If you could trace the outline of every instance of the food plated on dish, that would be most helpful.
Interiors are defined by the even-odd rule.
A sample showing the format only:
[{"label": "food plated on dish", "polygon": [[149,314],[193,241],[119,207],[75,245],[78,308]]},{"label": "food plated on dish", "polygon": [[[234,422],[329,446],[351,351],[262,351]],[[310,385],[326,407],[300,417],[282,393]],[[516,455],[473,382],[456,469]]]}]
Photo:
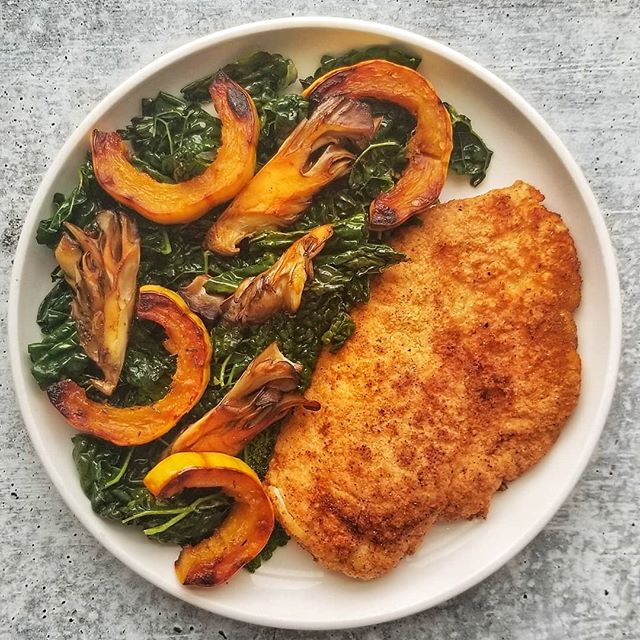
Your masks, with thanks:
[{"label": "food plated on dish", "polygon": [[291,92],[297,76],[293,60],[260,50],[185,86],[180,97],[165,92],[143,102],[142,113],[120,132],[94,130],[78,187],[66,197],[57,195],[55,212],[38,227],[38,241],[52,248],[57,262],[53,288],[37,311],[44,338],[29,347],[33,373],[54,406],[77,431],[73,453],[83,490],[96,513],[124,524],[139,525],[149,538],[183,545],[175,571],[183,584],[212,585],[227,581],[242,566],[255,571],[291,534],[324,566],[359,578],[379,577],[415,549],[434,522],[487,515],[491,495],[540,459],[554,442],[578,399],[580,371],[572,313],[580,299],[580,281],[574,245],[561,219],[541,206],[542,195],[524,182],[475,198],[437,204],[448,170],[467,175],[475,187],[482,182],[492,155],[465,115],[443,102],[427,79],[415,70],[421,60],[394,48],[377,46],[323,59],[317,73],[303,81],[303,95]]},{"label": "food plated on dish", "polygon": [[554,443],[579,398],[580,361],[576,351],[576,330],[572,314],[580,299],[580,281],[574,244],[561,218],[541,205],[542,195],[530,185],[520,182],[467,200],[455,200],[435,206],[424,215],[422,227],[403,227],[394,236],[392,245],[409,259],[384,272],[373,286],[370,301],[352,312],[357,331],[338,353],[322,353],[307,394],[322,405],[315,415],[296,414],[281,430],[266,481],[280,520],[288,531],[326,567],[366,580],[382,575],[417,548],[433,524],[488,516],[491,497],[537,462]]},{"label": "food plated on dish", "polygon": [[[522,550],[556,513],[577,482],[597,444],[609,408],[616,379],[620,341],[620,299],[614,257],[602,214],[580,169],[560,139],[526,101],[492,73],[453,50],[433,40],[390,26],[343,19],[305,18],[255,23],[211,34],[168,53],[125,80],[95,107],[72,133],[44,175],[25,220],[13,263],[8,312],[8,347],[17,401],[34,448],[55,488],[83,527],[127,568],[113,567],[116,573],[131,569],[145,580],[177,598],[211,612],[251,623],[287,628],[325,629],[348,628],[395,619],[435,606],[482,581]],[[74,430],[40,390],[32,374],[26,345],[43,341],[35,310],[51,288],[50,272],[56,265],[52,249],[35,241],[39,221],[51,217],[54,192],[72,193],[78,182],[78,167],[84,163],[94,129],[106,132],[120,130],[140,108],[140,100],[163,90],[177,96],[187,80],[211,75],[212,71],[257,50],[277,51],[296,62],[301,77],[312,75],[323,53],[366,48],[379,42],[423,58],[418,71],[430,80],[438,94],[473,119],[474,126],[494,152],[486,179],[476,189],[468,177],[449,172],[439,200],[464,199],[509,186],[519,179],[537,187],[545,196],[544,206],[561,214],[575,241],[582,279],[580,306],[575,313],[583,375],[578,404],[554,445],[532,469],[493,497],[488,517],[434,524],[417,550],[381,577],[363,582],[324,568],[294,541],[279,549],[257,572],[239,571],[225,584],[203,589],[181,585],[173,568],[180,549],[174,545],[149,542],[164,535],[159,530],[150,538],[140,534],[141,527],[120,525],[118,503],[93,500],[95,507],[113,508],[113,519],[97,515],[83,490],[72,454]],[[171,499],[176,512],[142,522],[149,529],[177,517],[170,529],[180,534],[181,523],[195,530],[186,499],[179,514],[177,502],[191,492],[182,492]],[[145,474],[142,470],[133,486],[120,483],[121,497],[148,499],[149,491],[139,491]],[[193,508],[214,518],[221,496],[216,507],[214,496],[196,503]],[[105,464],[96,473],[114,479],[123,461],[113,457],[114,467]],[[132,471],[145,462],[132,456],[129,462]],[[318,278],[320,254],[314,261],[314,275]],[[70,364],[78,352],[68,351]],[[313,280],[303,289],[308,297]]]}]

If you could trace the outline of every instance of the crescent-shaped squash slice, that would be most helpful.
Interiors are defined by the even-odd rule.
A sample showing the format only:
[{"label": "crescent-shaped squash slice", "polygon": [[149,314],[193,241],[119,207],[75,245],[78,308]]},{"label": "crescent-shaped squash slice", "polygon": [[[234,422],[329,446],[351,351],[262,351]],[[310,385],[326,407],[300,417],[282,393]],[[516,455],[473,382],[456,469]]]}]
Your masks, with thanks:
[{"label": "crescent-shaped squash slice", "polygon": [[151,441],[166,433],[198,402],[209,382],[212,347],[208,332],[200,319],[192,313],[179,295],[160,286],[146,285],[140,288],[136,312],[138,319],[153,321],[163,327],[167,335],[164,345],[169,352],[177,356],[176,370],[168,390],[164,397],[150,405],[122,408],[94,401],[88,398],[84,389],[72,380],[64,380],[50,385],[47,390],[50,401],[74,428],[102,438],[120,446],[140,445]]},{"label": "crescent-shaped squash slice", "polygon": [[95,176],[102,188],[116,200],[147,218],[159,224],[175,224],[188,223],[201,217],[213,207],[232,199],[253,176],[256,160],[256,150],[259,134],[259,120],[254,103],[246,91],[220,71],[210,85],[210,94],[222,124],[222,141],[214,160],[201,175],[175,184],[160,182],[131,165],[129,149],[117,133],[94,130],[92,137],[92,156]]},{"label": "crescent-shaped squash slice", "polygon": [[227,581],[243,566],[260,553],[270,536],[274,526],[274,513],[272,505],[255,472],[241,460],[225,454],[183,452],[174,454],[162,460],[146,475],[144,482],[148,490],[156,497],[168,498],[187,488],[220,488],[235,500],[230,513],[213,535],[194,545],[188,545],[183,548],[175,564],[176,576],[185,585],[212,586]]},{"label": "crescent-shaped squash slice", "polygon": [[370,205],[370,227],[379,230],[393,228],[412,216],[423,212],[436,201],[443,187],[448,170],[448,165],[452,147],[452,129],[449,115],[429,81],[412,69],[383,60],[377,59],[334,70],[317,79],[304,91],[303,96],[308,98],[312,109],[333,96],[344,95],[357,99],[369,98],[394,103],[407,110],[417,118],[417,124],[407,147],[408,164],[394,188],[379,195]]}]

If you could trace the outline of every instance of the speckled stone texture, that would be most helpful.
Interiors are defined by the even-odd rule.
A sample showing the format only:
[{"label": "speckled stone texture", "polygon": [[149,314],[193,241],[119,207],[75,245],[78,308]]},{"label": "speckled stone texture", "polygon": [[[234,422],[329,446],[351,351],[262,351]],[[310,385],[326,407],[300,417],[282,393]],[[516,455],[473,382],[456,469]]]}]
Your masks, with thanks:
[{"label": "speckled stone texture", "polygon": [[[238,2],[106,0],[98,3],[75,0],[42,1],[0,0],[0,212],[0,266],[1,332],[0,395],[3,411],[0,487],[1,590],[0,607],[0,638],[173,638],[246,640],[250,639],[413,640],[426,638],[473,639],[640,638],[639,486],[640,307],[639,303],[640,229],[639,133],[640,111],[640,4],[637,0],[473,1],[437,0],[431,2],[271,0],[263,2]],[[15,404],[6,354],[5,316],[9,271],[22,220],[40,180],[63,141],[98,100],[136,70],[168,50],[215,30],[259,19],[293,16],[330,15],[370,19],[403,27],[445,42],[490,69],[520,92],[552,125],[581,165],[600,204],[617,251],[624,301],[624,338],[622,368],[613,407],[597,452],[574,493],[545,530],[518,556],[482,584],[438,608],[399,621],[358,630],[325,634],[274,630],[237,623],[194,608],[161,592],[124,567],[89,536],[64,505],[36,458]]]}]

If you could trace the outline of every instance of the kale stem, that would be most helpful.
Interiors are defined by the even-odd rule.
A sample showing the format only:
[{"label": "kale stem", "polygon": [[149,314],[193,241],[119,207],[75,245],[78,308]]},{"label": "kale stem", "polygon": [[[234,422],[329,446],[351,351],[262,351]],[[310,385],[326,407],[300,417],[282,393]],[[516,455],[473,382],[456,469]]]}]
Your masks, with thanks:
[{"label": "kale stem", "polygon": [[227,385],[231,384],[234,378],[234,375],[236,371],[239,366],[239,364],[235,364],[232,368],[228,378],[227,381]]},{"label": "kale stem", "polygon": [[225,386],[224,377],[226,367],[232,355],[232,353],[226,357],[221,366],[220,374],[219,378],[220,386]]},{"label": "kale stem", "polygon": [[123,477],[127,469],[131,459],[134,447],[130,447],[128,453],[122,466],[116,475],[108,482],[104,485],[104,489],[108,488],[118,483]]},{"label": "kale stem", "polygon": [[369,145],[356,159],[353,164],[352,169],[356,166],[369,151],[373,149],[378,148],[389,146],[394,146],[398,147],[401,145],[397,142],[393,141],[385,141],[387,142],[382,142]]},{"label": "kale stem", "polygon": [[162,243],[161,252],[163,255],[167,255],[171,253],[173,249],[171,243],[169,236],[165,228],[161,229],[162,239]]},{"label": "kale stem", "polygon": [[189,120],[189,118],[192,113],[193,112],[188,112],[184,118],[182,125],[181,134],[180,132],[179,146],[183,146],[182,145],[184,139],[186,127]]},{"label": "kale stem", "polygon": [[196,500],[187,507],[183,509],[183,511],[163,524],[158,526],[146,529],[143,532],[148,536],[156,535],[165,531],[183,519],[192,512],[203,502],[209,498],[209,496],[205,496]]},{"label": "kale stem", "polygon": [[170,515],[181,514],[185,511],[185,507],[181,507],[177,508],[169,509],[164,509],[148,510],[134,514],[120,521],[125,524],[134,520],[139,519],[145,517],[159,515]]},{"label": "kale stem", "polygon": [[160,119],[160,120],[165,127],[166,132],[167,134],[167,138],[169,146],[169,155],[173,155],[174,153],[173,141],[170,129],[168,123],[164,120]]}]

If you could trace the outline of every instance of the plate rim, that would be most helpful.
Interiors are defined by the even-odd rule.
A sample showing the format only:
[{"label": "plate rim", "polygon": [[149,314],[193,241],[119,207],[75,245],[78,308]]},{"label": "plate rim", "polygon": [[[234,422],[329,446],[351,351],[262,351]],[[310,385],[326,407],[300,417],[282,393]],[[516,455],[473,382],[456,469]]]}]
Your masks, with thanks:
[{"label": "plate rim", "polygon": [[[524,548],[550,521],[575,487],[593,454],[607,419],[615,391],[620,361],[622,333],[621,293],[614,249],[598,204],[581,169],[562,141],[540,114],[516,91],[486,68],[448,46],[437,41],[402,28],[358,19],[313,16],[283,18],[247,23],[211,33],[184,44],[160,56],[134,73],[108,93],[81,121],[62,146],[48,167],[35,193],[25,218],[15,253],[10,278],[8,324],[9,357],[15,394],[22,418],[41,463],[67,507],[96,540],[125,565],[150,583],[177,598],[216,614],[253,624],[290,629],[323,630],[359,627],[398,619],[427,609],[442,603],[476,585],[497,570]],[[608,314],[611,324],[609,339],[609,359],[597,409],[580,458],[573,464],[573,471],[536,522],[473,574],[429,601],[395,608],[377,614],[332,622],[328,620],[294,622],[274,616],[268,618],[212,601],[209,609],[190,598],[177,582],[171,585],[158,578],[143,562],[134,558],[110,539],[100,538],[93,524],[99,516],[80,507],[66,491],[56,467],[48,462],[44,444],[31,411],[28,391],[19,381],[24,367],[22,350],[18,340],[18,300],[21,282],[21,275],[40,210],[57,174],[74,146],[86,136],[86,129],[131,90],[150,76],[169,65],[210,46],[237,38],[276,30],[304,28],[350,30],[391,38],[426,49],[464,68],[499,93],[527,118],[555,152],[569,173],[585,204],[602,252],[607,290],[610,298]]]}]

